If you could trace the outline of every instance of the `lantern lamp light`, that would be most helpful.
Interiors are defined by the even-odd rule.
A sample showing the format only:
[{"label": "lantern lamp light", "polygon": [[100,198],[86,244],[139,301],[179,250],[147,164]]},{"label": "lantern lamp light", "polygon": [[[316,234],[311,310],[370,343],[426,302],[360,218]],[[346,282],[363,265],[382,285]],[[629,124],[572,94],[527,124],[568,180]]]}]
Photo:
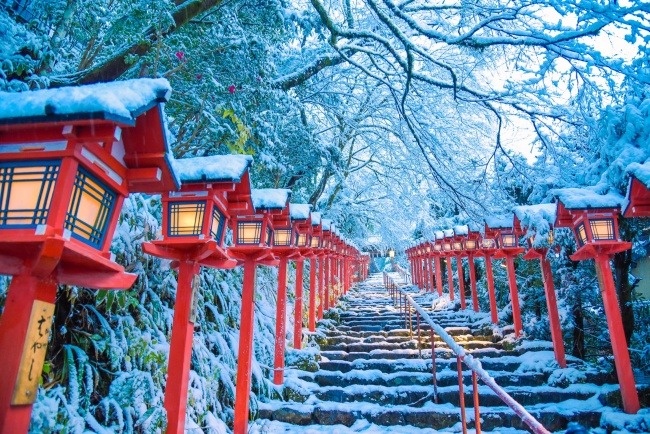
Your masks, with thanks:
[{"label": "lantern lamp light", "polygon": [[262,221],[238,221],[237,224],[237,244],[248,245],[256,245],[261,243]]},{"label": "lantern lamp light", "polygon": [[274,230],[274,246],[291,246],[292,234],[292,230],[289,228],[283,228]]},{"label": "lantern lamp light", "polygon": [[313,236],[311,242],[311,247],[314,248],[320,248],[320,236]]},{"label": "lantern lamp light", "polygon": [[206,201],[198,201],[196,202],[171,202],[169,205],[169,217],[168,221],[169,226],[168,230],[170,236],[193,236],[202,234],[203,221],[205,212]]}]

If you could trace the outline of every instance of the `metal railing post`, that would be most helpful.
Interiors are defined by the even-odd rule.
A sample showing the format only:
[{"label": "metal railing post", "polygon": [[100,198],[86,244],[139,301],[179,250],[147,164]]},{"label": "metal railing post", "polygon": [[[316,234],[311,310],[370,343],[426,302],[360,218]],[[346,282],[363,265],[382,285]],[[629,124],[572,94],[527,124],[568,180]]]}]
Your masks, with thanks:
[{"label": "metal railing post", "polygon": [[466,414],[464,394],[463,377],[462,366],[462,362],[460,356],[457,356],[457,364],[459,387],[459,398],[461,413],[461,417],[463,432],[463,434],[467,434],[467,427]]},{"label": "metal railing post", "polygon": [[478,383],[477,378],[476,372],[472,371],[473,392],[474,408],[475,428],[476,434],[480,434],[481,432],[480,410],[479,401]]},{"label": "metal railing post", "polygon": [[433,328],[430,328],[431,345],[432,357],[432,374],[433,378],[434,396],[434,401],[437,405],[439,403],[437,387],[437,371],[436,361],[435,338],[435,334]]}]

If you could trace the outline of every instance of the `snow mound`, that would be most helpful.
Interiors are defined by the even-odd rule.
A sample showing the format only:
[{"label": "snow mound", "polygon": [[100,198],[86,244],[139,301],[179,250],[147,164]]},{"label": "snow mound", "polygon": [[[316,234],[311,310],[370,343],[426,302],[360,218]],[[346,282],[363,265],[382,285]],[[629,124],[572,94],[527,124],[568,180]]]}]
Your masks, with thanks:
[{"label": "snow mound", "polygon": [[584,188],[565,188],[552,190],[551,193],[557,197],[564,205],[568,209],[606,208],[618,208],[625,202],[625,198],[618,193],[610,190],[605,194],[597,192],[597,187],[588,187]]},{"label": "snow mound", "polygon": [[291,190],[287,189],[251,189],[251,196],[253,205],[256,210],[261,209],[285,209],[291,194]]},{"label": "snow mound", "polygon": [[246,155],[218,155],[214,156],[188,158],[176,160],[172,160],[172,166],[182,183],[205,182],[213,182],[228,181],[239,182],[246,171],[253,162],[253,157]]},{"label": "snow mound", "polygon": [[298,204],[290,203],[290,216],[292,220],[305,220],[309,219],[312,207],[312,205],[308,204]]}]

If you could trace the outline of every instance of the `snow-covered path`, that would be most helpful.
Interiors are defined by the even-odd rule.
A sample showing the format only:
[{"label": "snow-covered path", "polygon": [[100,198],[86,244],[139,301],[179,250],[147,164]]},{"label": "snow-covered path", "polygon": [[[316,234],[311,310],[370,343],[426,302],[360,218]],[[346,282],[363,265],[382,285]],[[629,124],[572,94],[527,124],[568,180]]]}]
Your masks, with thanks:
[{"label": "snow-covered path", "polygon": [[[418,343],[415,314],[412,318],[413,335],[382,285],[381,275],[375,275],[348,293],[334,319],[321,321],[316,337],[321,347],[317,354],[318,368],[315,373],[295,367],[287,370],[285,386],[281,392],[285,399],[260,404],[258,419],[250,429],[256,433],[431,433],[439,431],[461,431],[457,369],[456,360],[445,344],[436,339],[436,356],[438,404],[434,402],[429,328],[424,326]],[[586,366],[578,359],[568,357],[569,368],[561,370],[555,362],[550,341],[517,341],[503,331],[490,325],[486,314],[458,310],[456,305],[435,295],[413,292],[413,297],[470,353],[481,360],[484,367],[509,394],[525,407],[550,431],[564,431],[570,422],[578,422],[591,429],[600,426],[602,412],[619,412],[605,405],[616,403],[618,387],[604,374]],[[488,432],[517,432],[524,429],[523,423],[487,386],[479,385],[482,430]],[[462,366],[469,428],[474,427],[471,371]]]}]

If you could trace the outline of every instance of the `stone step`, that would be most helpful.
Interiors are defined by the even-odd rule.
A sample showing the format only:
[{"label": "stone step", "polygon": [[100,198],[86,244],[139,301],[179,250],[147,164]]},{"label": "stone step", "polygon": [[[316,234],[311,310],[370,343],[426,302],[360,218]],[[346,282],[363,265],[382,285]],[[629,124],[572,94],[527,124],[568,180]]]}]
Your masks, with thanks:
[{"label": "stone step", "polygon": [[[295,405],[286,404],[279,408],[270,408],[261,403],[258,416],[265,419],[281,421],[303,426],[312,424],[352,426],[357,420],[366,420],[377,425],[390,426],[410,425],[420,428],[430,428],[436,430],[448,429],[461,422],[459,409],[453,408],[443,408],[437,409],[436,406],[424,408],[414,408],[403,406],[388,408],[378,405],[368,405],[358,408],[338,403],[319,403],[310,405],[300,404]],[[563,414],[550,410],[534,410],[530,412],[550,431],[565,430],[569,422],[577,422],[585,426],[598,426],[600,419],[600,412],[585,410],[576,410]],[[521,419],[509,409],[500,408],[481,411],[481,429],[487,431],[505,427],[523,430],[527,428]],[[473,412],[467,411],[468,429],[474,429]]]},{"label": "stone step", "polygon": [[[431,372],[399,372],[392,374],[386,374],[378,370],[352,370],[344,374],[340,372],[332,371],[319,371],[315,373],[306,373],[304,377],[297,375],[306,381],[312,381],[322,387],[359,384],[391,387],[412,385],[423,386],[433,386],[433,376]],[[544,373],[531,372],[515,374],[507,372],[490,372],[501,387],[514,386],[540,386],[546,383],[547,377]],[[440,364],[440,370],[436,375],[438,387],[454,386],[458,384],[458,375],[449,364]],[[471,372],[465,370],[463,374],[463,381],[465,385],[469,385],[473,382]]]},{"label": "stone step", "polygon": [[[320,347],[322,352],[327,352],[331,351],[338,352],[342,351],[350,353],[359,352],[369,352],[377,350],[391,351],[401,349],[418,349],[418,341],[415,339],[399,342],[373,342],[351,343],[324,344]],[[462,341],[457,343],[467,350],[486,349],[502,350],[502,344],[482,341]],[[419,346],[423,349],[430,348],[430,341],[422,340]],[[440,342],[436,342],[436,348],[446,348],[447,344]]]}]

